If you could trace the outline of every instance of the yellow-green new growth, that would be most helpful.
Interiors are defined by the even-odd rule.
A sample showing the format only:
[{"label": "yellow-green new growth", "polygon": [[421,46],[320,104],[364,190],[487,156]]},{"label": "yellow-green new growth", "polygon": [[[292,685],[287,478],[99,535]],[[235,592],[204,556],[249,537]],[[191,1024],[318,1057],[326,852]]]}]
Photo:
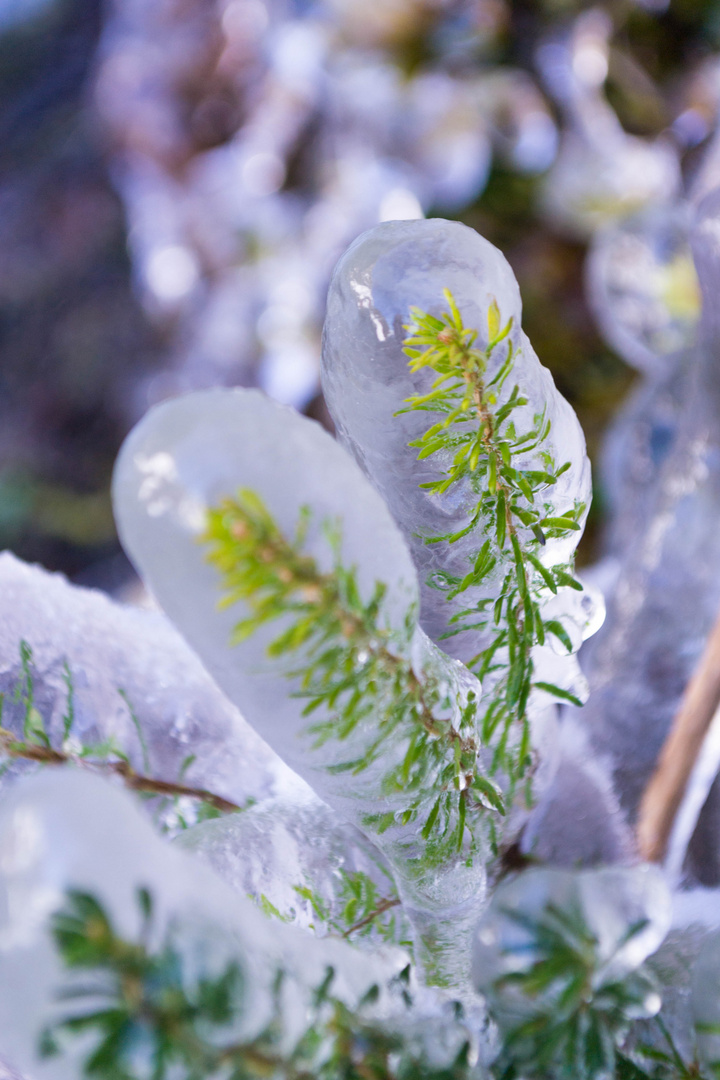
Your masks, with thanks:
[{"label": "yellow-green new growth", "polygon": [[[437,375],[427,393],[412,396],[400,412],[425,411],[442,417],[410,444],[422,459],[441,453],[450,462],[439,479],[420,485],[440,496],[457,484],[467,484],[474,499],[466,525],[452,533],[425,537],[426,543],[453,543],[476,531],[480,540],[463,577],[437,571],[429,583],[443,590],[449,601],[493,578],[501,587],[452,617],[449,636],[473,629],[491,640],[468,665],[493,688],[483,696],[482,741],[495,747],[495,767],[502,767],[514,781],[522,776],[530,762],[527,705],[533,687],[578,704],[573,695],[549,683],[535,681],[531,649],[552,633],[571,651],[570,639],[558,619],[543,620],[539,598],[564,586],[580,589],[569,565],[545,567],[538,556],[548,537],[564,537],[579,529],[584,506],[578,503],[571,512],[559,516],[544,496],[571,465],[556,466],[547,444],[551,426],[544,406],[526,430],[517,430],[514,414],[529,402],[517,384],[501,400],[501,391],[512,372],[517,354],[510,337],[512,318],[503,327],[498,304],[492,301],[487,316],[488,346],[477,348],[477,330],[466,327],[452,295],[445,289],[448,310],[438,318],[413,307],[404,345],[411,372],[429,369]],[[515,459],[532,453],[540,467],[526,468]],[[487,378],[491,361],[500,362],[493,377]],[[494,357],[505,342],[504,357]]]},{"label": "yellow-green new growth", "polygon": [[441,860],[463,847],[467,831],[472,841],[479,810],[503,811],[503,800],[495,784],[481,773],[476,735],[476,701],[471,694],[455,723],[447,717],[456,705],[434,677],[416,675],[410,657],[410,644],[416,623],[413,610],[401,632],[386,627],[381,610],[387,587],[378,581],[369,601],[362,600],[354,571],[341,563],[339,530],[326,524],[324,533],[333,553],[334,564],[331,572],[321,572],[314,558],[303,551],[309,512],[303,511],[294,539],[286,538],[257,494],[243,489],[210,511],[203,541],[209,545],[208,559],[221,573],[224,607],[242,601],[249,613],[235,628],[234,641],[242,641],[266,623],[283,618],[284,629],[269,643],[268,655],[291,660],[284,673],[301,681],[299,693],[307,702],[302,714],[309,717],[323,706],[327,716],[307,727],[318,748],[331,739],[346,741],[352,749],[347,759],[330,770],[357,775],[384,758],[389,746],[405,740],[406,748],[402,762],[390,768],[382,777],[378,796],[392,796],[401,809],[366,816],[365,825],[379,834],[394,826],[417,822],[431,859]]}]

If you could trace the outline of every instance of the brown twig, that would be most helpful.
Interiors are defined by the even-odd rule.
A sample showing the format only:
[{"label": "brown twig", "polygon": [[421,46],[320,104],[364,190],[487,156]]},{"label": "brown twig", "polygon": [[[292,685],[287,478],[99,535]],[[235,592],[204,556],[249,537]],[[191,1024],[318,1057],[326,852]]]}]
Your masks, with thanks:
[{"label": "brown twig", "polygon": [[645,790],[640,805],[637,827],[637,844],[641,857],[651,862],[660,862],[664,857],[674,821],[683,799],[687,784],[709,728],[720,703],[720,615],[711,632],[700,660],[688,684],[662,749],[654,772]]},{"label": "brown twig", "polygon": [[387,898],[380,901],[375,909],[354,925],[344,931],[343,937],[347,938],[353,933],[363,928],[386,911],[402,903],[398,897],[393,898]]},{"label": "brown twig", "polygon": [[18,740],[14,734],[0,727],[0,752],[14,759],[33,761],[48,765],[64,765],[71,764],[97,772],[114,774],[122,778],[127,787],[135,791],[174,797],[188,797],[202,801],[224,813],[236,812],[241,808],[237,804],[205,789],[157,779],[136,772],[128,762],[122,759],[96,760],[58,750],[43,744]]}]

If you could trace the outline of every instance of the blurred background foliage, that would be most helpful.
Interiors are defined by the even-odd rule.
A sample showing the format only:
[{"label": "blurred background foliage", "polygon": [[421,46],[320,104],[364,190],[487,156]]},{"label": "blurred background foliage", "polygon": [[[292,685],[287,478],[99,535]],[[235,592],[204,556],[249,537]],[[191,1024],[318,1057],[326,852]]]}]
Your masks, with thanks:
[{"label": "blurred background foliage", "polygon": [[[0,545],[79,580],[112,588],[127,572],[114,535],[108,490],[112,462],[124,433],[149,402],[203,378],[159,384],[186,343],[197,309],[149,301],[137,245],[128,247],[128,220],[138,216],[137,194],[128,200],[127,159],[131,124],[117,119],[121,83],[107,85],[107,65],[119,64],[118,40],[142,33],[144,17],[130,0],[103,5],[97,0],[0,0]],[[505,252],[518,278],[524,302],[524,328],[560,388],[579,413],[594,461],[608,423],[633,382],[633,372],[601,339],[588,306],[583,275],[588,238],[571,236],[540,210],[544,169],[519,169],[497,152],[471,198],[433,202],[427,194],[423,208],[428,215],[454,216],[477,229]],[[720,4],[715,0],[672,0],[667,6],[608,0],[603,10],[613,23],[604,91],[626,132],[650,138],[665,134],[679,153],[685,174],[692,173],[714,131],[716,101],[703,73],[720,51]],[[479,72],[523,72],[538,87],[537,54],[540,43],[591,6],[568,0],[487,0],[449,4],[389,3],[395,14],[374,24],[362,0],[326,4],[339,29],[330,51],[352,35],[352,54],[395,65],[402,80],[439,68],[451,79]],[[232,141],[251,115],[257,96],[246,75],[256,61],[246,52],[228,74],[227,58],[212,70],[189,55],[185,76],[171,83],[184,126],[161,165],[181,188],[191,159]],[[279,194],[303,197],[312,187],[323,151],[322,112],[310,107],[289,147]],[[211,42],[231,20],[208,0],[156,0],[171,21],[202,22]],[[223,376],[223,382],[262,382],[263,340],[252,363],[244,361]],[[592,558],[604,501],[599,489],[583,555]],[[294,403],[327,423],[320,397],[305,387]],[[317,5],[296,2],[276,21],[312,19]],[[244,238],[244,260],[252,265],[259,239]],[[566,122],[547,94],[545,107],[560,125]],[[216,271],[202,263],[200,272],[211,282]],[[155,100],[150,88],[142,106],[151,111]],[[158,99],[168,94],[168,79],[157,91]],[[184,64],[180,50],[174,73]],[[98,84],[105,96],[98,109]]]}]

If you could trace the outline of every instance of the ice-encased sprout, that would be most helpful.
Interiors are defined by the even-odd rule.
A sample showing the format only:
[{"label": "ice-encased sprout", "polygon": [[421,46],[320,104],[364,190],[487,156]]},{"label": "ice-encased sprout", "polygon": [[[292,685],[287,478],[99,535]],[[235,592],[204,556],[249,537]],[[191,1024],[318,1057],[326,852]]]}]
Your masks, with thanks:
[{"label": "ice-encased sprout", "polygon": [[[414,623],[417,601],[417,575],[406,547],[385,505],[346,452],[316,424],[270,401],[257,391],[214,390],[188,395],[154,408],[129,436],[119,456],[114,483],[115,512],[122,542],[150,589],[220,686],[272,748],[334,808],[365,831],[388,856],[409,911],[426,912],[432,923],[439,912],[452,938],[459,922],[471,924],[476,907],[483,902],[485,877],[482,831],[474,839],[470,834],[435,867],[422,861],[426,843],[411,820],[382,831],[373,823],[381,814],[405,814],[408,793],[383,784],[384,778],[406,760],[411,732],[405,727],[390,729],[381,753],[364,769],[337,768],[349,761],[362,760],[376,737],[383,714],[370,714],[346,739],[330,738],[318,747],[309,727],[333,718],[325,706],[305,717],[298,657],[272,660],[266,652],[278,629],[267,625],[236,646],[230,643],[241,612],[232,607],[218,610],[222,582],[201,544],[209,509],[242,488],[251,489],[261,497],[285,536],[294,536],[303,506],[312,510],[304,549],[326,573],[332,569],[334,556],[322,523],[341,519],[343,565],[355,568],[360,595],[369,600],[378,581],[387,584],[378,624],[397,635],[399,649],[418,676],[438,688],[444,716],[457,724],[469,694],[479,694],[478,681],[461,665],[435,647]],[[442,788],[439,765],[419,794],[425,808],[421,819],[426,822]],[[468,843],[479,844],[478,857],[468,859]]]},{"label": "ice-encased sprout", "polygon": [[[688,382],[674,443],[662,467],[643,528],[626,553],[603,630],[594,643],[586,670],[593,692],[580,717],[597,749],[612,758],[615,787],[631,822],[683,693],[720,608],[720,538],[717,527],[720,504],[719,430],[720,404],[716,357],[720,331],[717,302],[720,285],[720,245],[718,241],[720,198],[716,192],[700,205],[690,239],[704,301],[697,344],[690,358]],[[720,824],[718,818],[720,790],[715,782],[703,809],[695,842],[691,840],[685,870],[690,879],[709,886],[720,881]]]},{"label": "ice-encased sprout", "polygon": [[[579,526],[584,522],[590,495],[590,475],[582,433],[574,413],[555,388],[548,372],[541,366],[521,328],[521,302],[515,277],[502,254],[474,231],[457,223],[433,219],[426,221],[385,223],[362,235],[339,262],[330,289],[323,347],[323,388],[340,437],[384,497],[404,535],[419,572],[421,587],[421,625],[446,652],[468,661],[492,644],[495,629],[491,624],[445,637],[463,611],[489,612],[514,571],[513,554],[492,548],[497,560],[480,584],[459,589],[454,599],[438,584],[449,576],[460,582],[471,570],[484,544],[494,544],[493,523],[482,518],[469,529],[485,481],[466,476],[441,493],[420,486],[442,479],[453,458],[452,449],[420,457],[415,441],[443,416],[432,408],[402,410],[411,395],[428,393],[436,374],[429,367],[413,372],[403,346],[416,308],[435,316],[447,311],[450,293],[465,325],[477,331],[477,348],[487,348],[491,313],[496,303],[498,327],[511,326],[506,339],[490,354],[483,380],[489,389],[512,348],[510,372],[489,408],[498,414],[517,387],[526,404],[512,412],[518,439],[532,429],[539,414],[551,421],[548,437],[529,452],[519,450],[511,462],[516,469],[541,470],[569,465],[536,499],[550,516],[576,512]],[[540,580],[538,591],[539,617],[563,623],[573,650],[602,621],[602,603],[590,592],[560,587],[554,597]],[[545,693],[531,693],[527,712],[532,739],[543,767],[533,777],[536,796],[548,783],[559,762],[554,707]],[[533,677],[582,697],[586,686],[566,643],[556,648],[549,640],[532,648]],[[518,539],[546,568],[570,564],[580,531],[545,537],[544,545],[519,519],[514,522]],[[496,668],[488,676],[480,712],[490,713],[506,654],[496,653]],[[426,539],[467,529],[457,540],[427,544]]]},{"label": "ice-encased sprout", "polygon": [[[448,307],[442,290],[451,292],[466,325],[477,330],[480,349],[488,344],[488,312],[494,300],[499,307],[501,327],[512,319],[510,339],[518,354],[497,401],[501,406],[517,383],[528,403],[514,414],[519,433],[531,427],[534,414],[546,410],[553,427],[545,448],[559,465],[569,460],[570,466],[546,496],[558,516],[573,509],[576,503],[590,504],[590,472],[583,435],[574,412],[554,386],[550,373],[541,365],[521,327],[521,298],[513,272],[502,254],[474,230],[455,222],[433,219],[425,221],[383,223],[359,237],[340,260],[330,287],[323,345],[323,389],[339,435],[385,499],[408,543],[421,580],[421,622],[435,642],[447,631],[450,617],[485,597],[498,595],[505,575],[502,563],[480,588],[470,588],[453,601],[428,582],[438,569],[464,577],[480,546],[475,531],[453,544],[425,544],[425,538],[465,527],[477,500],[467,480],[441,496],[425,491],[419,485],[438,479],[448,460],[428,457],[418,462],[418,451],[410,446],[437,417],[427,412],[411,411],[396,415],[411,394],[427,392],[435,376],[428,369],[412,375],[403,348],[413,306],[436,316]],[[545,566],[568,562],[572,557],[579,533],[567,538],[547,541],[541,556]],[[559,606],[576,624],[576,648],[592,615],[564,588]],[[478,635],[464,633],[441,643],[448,652],[467,660],[484,646]],[[544,468],[543,458],[530,452],[517,459],[521,468]],[[507,353],[499,348],[489,363],[488,380],[496,374]]]},{"label": "ice-encased sprout", "polygon": [[[68,1041],[63,1054],[44,1060],[40,1057],[40,1034],[46,1026],[78,1011],[80,997],[70,1001],[60,995],[72,977],[65,972],[49,931],[50,918],[65,902],[68,889],[91,893],[106,909],[119,932],[131,940],[140,936],[141,911],[137,903],[137,889],[146,888],[152,896],[156,921],[149,947],[159,947],[166,927],[175,925],[175,940],[195,974],[221,972],[230,959],[239,963],[246,989],[242,1011],[227,1029],[227,1042],[251,1038],[276,1017],[275,979],[279,970],[285,972],[281,1020],[283,1037],[289,1047],[306,1030],[309,1005],[332,967],[332,993],[353,1010],[371,987],[378,986],[380,995],[375,1016],[392,1024],[396,1009],[386,987],[408,962],[404,951],[387,948],[371,955],[336,939],[316,940],[299,930],[268,921],[251,902],[230,889],[207,865],[159,839],[130,797],[101,779],[70,770],[53,770],[20,782],[4,800],[0,813],[0,1046],[10,1065],[40,1080],[77,1080],[90,1048],[84,1039]],[[443,1001],[424,991],[417,1015],[397,1018],[399,1027],[421,1048],[426,1038],[429,1054],[452,1059],[469,1032],[446,1015]],[[150,1067],[138,1045],[137,1068]]]},{"label": "ice-encased sprout", "polygon": [[477,928],[473,954],[473,983],[483,995],[515,1058],[530,1074],[596,1077],[612,1075],[612,1040],[625,1034],[632,1020],[656,1015],[662,1003],[653,979],[641,966],[655,952],[669,931],[671,916],[671,897],[662,873],[652,866],[625,868],[612,867],[580,871],[533,869],[498,887]]},{"label": "ice-encased sprout", "polygon": [[[21,737],[24,706],[14,695],[23,680],[20,641],[30,646],[34,705],[54,746],[61,747],[68,708],[68,673],[71,681],[73,720],[67,749],[71,752],[113,741],[139,771],[145,771],[144,754],[130,708],[138,720],[153,777],[172,782],[178,781],[184,762],[195,755],[184,775],[185,782],[207,788],[239,803],[288,792],[303,784],[269,748],[218,689],[182,638],[160,612],[143,610],[117,603],[98,591],[71,585],[61,576],[22,563],[6,552],[0,556],[0,690],[3,696],[2,726]],[[29,766],[18,761],[5,776],[3,783]]]},{"label": "ice-encased sprout", "polygon": [[[365,911],[346,919],[345,912],[354,895],[348,886],[362,876],[372,882],[379,901],[395,897],[394,879],[382,855],[357,828],[344,821],[326,804],[309,792],[303,799],[270,798],[244,812],[201,823],[180,833],[174,843],[207,861],[219,876],[241,895],[250,895],[262,905],[270,905],[286,920],[322,936],[341,924],[343,933],[362,920]],[[395,920],[391,939],[398,941],[409,941],[410,931],[401,912],[392,907],[386,916]],[[356,941],[376,945],[379,935],[369,922],[363,936]]]}]

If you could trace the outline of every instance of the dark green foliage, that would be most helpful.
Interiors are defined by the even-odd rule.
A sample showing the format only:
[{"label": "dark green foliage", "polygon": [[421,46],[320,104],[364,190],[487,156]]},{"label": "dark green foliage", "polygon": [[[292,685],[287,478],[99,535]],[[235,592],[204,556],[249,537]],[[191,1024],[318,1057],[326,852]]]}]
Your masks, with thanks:
[{"label": "dark green foliage", "polygon": [[[457,1058],[444,1067],[429,1065],[416,1035],[418,1023],[407,968],[385,991],[393,1005],[382,1021],[374,1010],[381,990],[374,986],[353,1010],[333,996],[333,970],[310,996],[306,1031],[289,1047],[282,1001],[283,972],[275,973],[272,1019],[259,1034],[243,1037],[243,1017],[250,994],[259,992],[245,983],[242,960],[233,958],[213,973],[198,971],[197,926],[171,925],[160,941],[149,891],[140,888],[137,895],[142,925],[136,941],[119,936],[104,908],[92,895],[70,892],[65,907],[53,918],[52,933],[65,967],[75,974],[60,991],[60,1002],[73,1002],[69,1015],[43,1032],[40,1053],[50,1057],[80,1046],[84,1055],[83,1076],[122,1080],[256,1080],[475,1080],[486,1074],[471,1065],[470,1043],[460,1040]],[[608,962],[598,956],[598,944],[578,912],[548,905],[537,921],[507,911],[530,935],[530,941],[518,946],[512,971],[496,980],[488,994],[489,1005],[500,1025],[503,1044],[491,1071],[496,1080],[514,1080],[521,1077],[562,1080],[697,1080],[704,1075],[696,1063],[685,1063],[660,1017],[654,1019],[661,1037],[659,1045],[647,1046],[633,1034],[633,1023],[645,1014],[655,986],[642,968],[618,980],[607,974]],[[459,1005],[442,1023],[449,1029],[463,1022]],[[620,947],[644,928],[639,924],[630,928]]]},{"label": "dark green foliage", "polygon": [[[570,463],[557,466],[546,446],[551,427],[544,411],[534,415],[530,428],[517,430],[514,413],[528,402],[517,384],[501,399],[501,391],[512,374],[516,355],[510,336],[512,319],[502,328],[498,306],[493,302],[488,313],[488,346],[483,351],[475,346],[477,331],[466,328],[451,294],[445,290],[449,311],[438,318],[414,308],[404,347],[413,373],[428,367],[436,376],[428,393],[411,397],[405,410],[428,412],[441,417],[410,445],[417,449],[419,459],[438,454],[450,462],[439,480],[422,485],[440,496],[458,483],[467,484],[477,499],[466,526],[454,533],[425,537],[426,544],[453,543],[472,533],[478,535],[478,547],[463,578],[436,573],[430,583],[446,592],[448,601],[491,580],[500,581],[500,590],[452,617],[450,635],[474,629],[488,642],[469,666],[490,689],[481,702],[480,732],[483,744],[494,746],[494,766],[507,772],[513,782],[521,778],[529,763],[528,699],[534,687],[579,705],[574,696],[548,683],[535,683],[531,649],[553,635],[571,652],[571,641],[560,621],[543,619],[540,599],[564,586],[581,589],[569,566],[545,567],[539,556],[548,538],[564,537],[579,530],[584,505],[577,503],[571,512],[558,516],[546,496]],[[535,458],[533,469],[518,462],[531,452]],[[490,379],[488,372],[491,359],[498,369]]]},{"label": "dark green foliage", "polygon": [[[195,962],[187,963],[180,941],[188,929],[180,925],[170,927],[161,945],[152,948],[149,943],[154,936],[152,898],[146,890],[137,891],[143,926],[137,942],[119,936],[102,905],[91,895],[71,891],[65,907],[53,918],[52,933],[66,968],[83,972],[83,981],[69,981],[61,997],[76,1003],[73,1014],[43,1032],[41,1051],[46,1058],[68,1050],[77,1038],[90,1038],[91,1046],[84,1060],[83,1076],[110,1080],[271,1080],[466,1080],[478,1074],[468,1065],[468,1045],[463,1046],[455,1061],[442,1068],[430,1066],[397,1024],[380,1023],[373,1018],[373,1007],[381,991],[374,986],[354,1011],[332,995],[333,969],[310,997],[306,1031],[289,1048],[282,999],[283,972],[275,973],[273,1018],[259,1034],[244,1037],[242,1022],[252,988],[246,985],[241,963],[230,959],[220,973],[197,973]],[[396,1003],[396,1020],[412,1007],[405,971],[389,991]],[[198,949],[191,946],[187,953],[197,959]]]},{"label": "dark green foliage", "polygon": [[[497,1074],[507,1080],[516,1076],[551,1077],[567,1080],[600,1080],[622,1072],[617,1055],[633,1021],[651,1014],[658,994],[651,976],[642,969],[630,972],[620,979],[608,974],[608,960],[598,954],[598,941],[585,924],[581,912],[549,903],[537,920],[508,909],[503,913],[529,934],[529,940],[505,952],[515,958],[508,971],[492,984],[488,1002],[503,1031],[504,1043]],[[631,927],[619,948],[643,930],[645,922]]]}]

